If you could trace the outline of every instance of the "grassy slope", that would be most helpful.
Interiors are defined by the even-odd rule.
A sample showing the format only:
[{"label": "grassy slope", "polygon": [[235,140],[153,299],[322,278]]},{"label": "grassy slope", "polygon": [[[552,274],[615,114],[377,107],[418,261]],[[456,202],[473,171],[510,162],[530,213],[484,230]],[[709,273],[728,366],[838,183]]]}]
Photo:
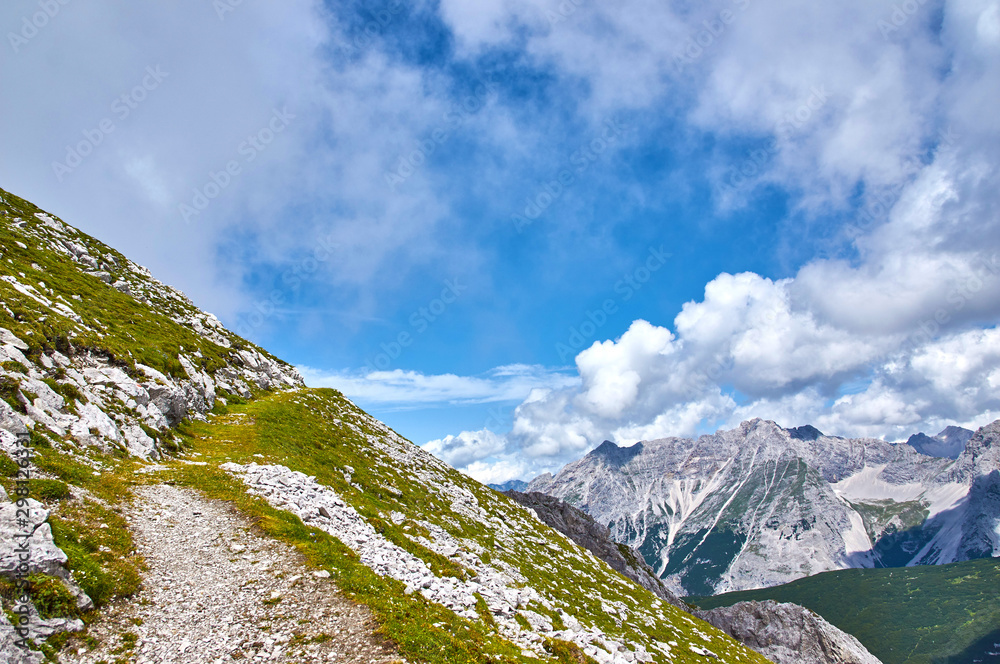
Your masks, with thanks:
[{"label": "grassy slope", "polygon": [[[680,642],[671,661],[654,652],[658,661],[705,662],[686,647],[686,641],[715,650],[726,662],[767,662],[759,655],[742,647],[721,633],[664,603],[582,552],[556,532],[531,517],[513,501],[442,465],[421,467],[435,481],[446,481],[471,492],[492,518],[525,523],[514,542],[497,543],[493,527],[452,511],[447,497],[431,490],[374,447],[370,438],[383,436],[380,425],[334,390],[305,390],[269,396],[235,408],[211,422],[194,424],[189,428],[194,453],[208,465],[176,465],[175,480],[198,488],[209,495],[233,501],[256,518],[266,531],[295,544],[315,563],[329,569],[347,592],[373,609],[385,635],[397,642],[408,659],[432,662],[526,661],[520,653],[497,635],[488,618],[472,623],[416,595],[405,596],[401,583],[375,576],[336,540],[245,494],[241,484],[216,468],[225,461],[281,464],[317,477],[318,482],[332,487],[389,539],[429,563],[437,575],[462,576],[465,572],[458,564],[415,543],[410,536],[421,532],[421,520],[442,527],[455,537],[482,545],[494,562],[508,563],[526,576],[529,584],[586,622],[593,622],[609,635],[647,644],[652,640]],[[605,613],[601,600],[628,606],[632,617],[626,623]],[[556,661],[579,661],[568,644],[552,643],[550,649]],[[530,608],[559,622],[558,614],[534,604]],[[398,526],[387,517],[397,511],[406,517]],[[349,484],[342,471],[348,465],[355,470]],[[423,453],[413,448],[417,464],[426,463]],[[698,636],[698,631],[711,635],[711,643]]]},{"label": "grassy slope", "polygon": [[182,351],[189,355],[200,350],[202,367],[209,371],[241,361],[233,356],[236,349],[256,347],[234,335],[228,335],[234,346],[229,349],[215,344],[188,327],[177,322],[200,312],[189,301],[167,295],[170,291],[150,278],[143,278],[128,267],[129,261],[117,251],[67,225],[63,225],[67,239],[86,248],[116,280],[130,281],[139,297],[148,299],[148,304],[118,290],[96,277],[86,273],[69,255],[53,248],[50,240],[55,236],[35,214],[44,212],[32,204],[0,189],[0,275],[8,275],[33,288],[43,297],[66,305],[82,318],[81,324],[53,312],[0,278],[0,324],[28,343],[31,348],[27,355],[36,359],[42,349],[66,350],[70,341],[75,348],[101,351],[129,371],[138,362],[179,378],[187,377],[177,358]]},{"label": "grassy slope", "polygon": [[976,659],[988,650],[999,650],[991,645],[1000,641],[1000,559],[982,559],[946,565],[882,569],[855,569],[823,573],[780,586],[688,600],[706,609],[730,605],[740,601],[769,599],[800,604],[816,612],[838,627],[857,637],[872,653],[886,664],[919,664],[1000,661],[1000,657]]}]

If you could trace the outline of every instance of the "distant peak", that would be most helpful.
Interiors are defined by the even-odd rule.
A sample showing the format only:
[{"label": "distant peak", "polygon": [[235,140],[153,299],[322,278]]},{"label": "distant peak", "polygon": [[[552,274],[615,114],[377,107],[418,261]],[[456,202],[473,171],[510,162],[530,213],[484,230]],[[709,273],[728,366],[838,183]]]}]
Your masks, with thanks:
[{"label": "distant peak", "polygon": [[742,422],[741,421],[740,428],[744,435],[745,435],[752,431],[757,430],[772,431],[781,429],[782,428],[773,421],[756,417]]},{"label": "distant peak", "polygon": [[639,442],[629,447],[621,447],[609,440],[605,440],[602,444],[593,450],[588,456],[593,456],[603,459],[606,463],[620,466],[625,464],[643,451],[643,444]]},{"label": "distant peak", "polygon": [[974,431],[958,426],[948,426],[935,436],[938,440],[949,442],[959,442],[963,447],[974,434]]},{"label": "distant peak", "polygon": [[824,435],[821,431],[811,425],[806,425],[788,429],[789,434],[793,438],[801,440],[815,440]]},{"label": "distant peak", "polygon": [[593,450],[593,453],[602,455],[612,453],[617,450],[621,449],[618,445],[613,442],[609,440],[604,440],[602,444]]},{"label": "distant peak", "polygon": [[949,426],[933,437],[922,433],[913,434],[906,443],[924,455],[956,459],[966,447],[974,432],[970,430],[955,426]]}]

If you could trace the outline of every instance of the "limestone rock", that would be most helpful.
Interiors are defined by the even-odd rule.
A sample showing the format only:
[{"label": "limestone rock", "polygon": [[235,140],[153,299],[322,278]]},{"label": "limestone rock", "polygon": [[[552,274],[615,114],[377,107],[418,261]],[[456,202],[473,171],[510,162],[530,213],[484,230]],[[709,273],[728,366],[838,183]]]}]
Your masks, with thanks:
[{"label": "limestone rock", "polygon": [[42,653],[23,649],[15,645],[19,638],[4,612],[0,611],[0,664],[41,664],[44,660]]},{"label": "limestone rock", "polygon": [[768,601],[762,602],[742,602],[729,607],[722,607],[708,611],[696,612],[695,615],[725,632],[737,640],[758,651],[776,664],[882,664],[857,639],[832,625],[821,617],[798,605]]},{"label": "limestone rock", "polygon": [[0,344],[13,346],[15,348],[21,351],[26,351],[29,347],[26,343],[19,338],[10,331],[5,328],[0,327]]},{"label": "limestone rock", "polygon": [[0,451],[12,454],[17,448],[17,442],[18,436],[27,435],[29,431],[22,420],[6,401],[0,399]]},{"label": "limestone rock", "polygon": [[[27,540],[30,555],[28,573],[38,572],[61,577],[68,575],[63,566],[67,560],[67,555],[54,544],[50,526],[46,522],[49,513],[39,501],[28,498],[26,507],[20,508],[14,503],[8,503],[0,507],[0,575],[11,577],[18,568],[19,556],[17,550]],[[27,519],[23,519],[25,509],[29,515]]]}]

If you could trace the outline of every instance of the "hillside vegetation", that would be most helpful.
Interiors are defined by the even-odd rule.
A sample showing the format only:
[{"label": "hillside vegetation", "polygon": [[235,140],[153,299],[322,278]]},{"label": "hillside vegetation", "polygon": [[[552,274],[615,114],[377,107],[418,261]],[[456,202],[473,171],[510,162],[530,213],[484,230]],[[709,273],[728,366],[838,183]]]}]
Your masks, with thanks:
[{"label": "hillside vegetation", "polygon": [[1000,559],[989,558],[945,565],[882,569],[855,569],[823,573],[776,587],[688,599],[705,610],[744,601],[771,599],[780,602],[792,602],[809,608],[839,628],[857,637],[872,653],[886,664],[958,664],[1000,661]]}]

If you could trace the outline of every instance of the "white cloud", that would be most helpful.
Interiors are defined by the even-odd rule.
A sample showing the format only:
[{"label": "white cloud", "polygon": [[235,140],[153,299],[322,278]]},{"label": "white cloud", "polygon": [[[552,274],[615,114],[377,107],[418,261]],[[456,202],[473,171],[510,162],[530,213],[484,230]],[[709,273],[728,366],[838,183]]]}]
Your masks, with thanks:
[{"label": "white cloud", "polygon": [[422,447],[427,451],[456,467],[464,468],[475,462],[502,452],[506,446],[506,441],[503,436],[485,429],[474,432],[463,432],[456,436],[449,435],[442,439],[429,441]]},{"label": "white cloud", "polygon": [[484,484],[496,483],[500,484],[513,479],[519,479],[525,477],[531,477],[538,473],[537,469],[522,458],[508,456],[492,462],[474,461],[463,468],[464,473]]}]

